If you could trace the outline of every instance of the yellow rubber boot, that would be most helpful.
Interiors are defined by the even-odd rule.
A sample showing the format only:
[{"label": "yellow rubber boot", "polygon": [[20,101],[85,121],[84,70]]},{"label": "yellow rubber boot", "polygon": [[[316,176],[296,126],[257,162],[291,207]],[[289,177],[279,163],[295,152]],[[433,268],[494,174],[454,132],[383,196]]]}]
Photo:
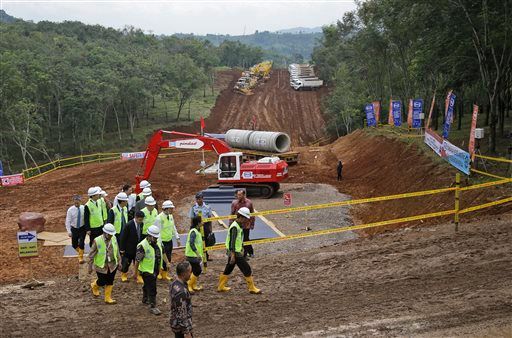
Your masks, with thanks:
[{"label": "yellow rubber boot", "polygon": [[168,272],[164,270],[161,271],[162,277],[163,279],[167,281],[171,281],[172,279]]},{"label": "yellow rubber boot", "polygon": [[246,283],[247,281],[248,288],[250,293],[257,294],[261,294],[261,290],[255,287],[254,280],[253,281],[253,276],[249,276],[251,277],[245,277]]},{"label": "yellow rubber boot", "polygon": [[144,284],[143,278],[142,277],[137,270],[136,274],[137,272],[137,284]]},{"label": "yellow rubber boot", "polygon": [[77,249],[78,253],[78,256],[79,264],[83,264],[84,262],[83,256],[84,254],[84,250],[79,248]]},{"label": "yellow rubber boot", "polygon": [[160,268],[159,273],[157,277],[158,280],[161,280],[163,277],[163,270],[161,269]]},{"label": "yellow rubber boot", "polygon": [[100,292],[99,287],[97,284],[97,280],[96,280],[90,284],[91,286],[92,292],[95,297],[96,297],[100,296]]},{"label": "yellow rubber boot", "polygon": [[127,273],[122,272],[121,275],[121,281],[124,282],[128,282],[128,280]]},{"label": "yellow rubber boot", "polygon": [[219,278],[219,283],[217,291],[220,292],[225,292],[230,291],[231,288],[226,286],[228,279],[228,275],[222,274],[221,274]]},{"label": "yellow rubber boot", "polygon": [[113,286],[114,285],[106,285],[105,288],[105,298],[104,296],[105,303],[110,304],[115,304],[117,303],[116,300],[112,299],[111,297]]},{"label": "yellow rubber boot", "polygon": [[190,294],[191,292],[191,294],[195,292],[193,286],[195,276],[192,274],[191,274],[190,278],[187,282],[188,290]]},{"label": "yellow rubber boot", "polygon": [[191,276],[191,280],[193,276],[193,290],[196,291],[200,291],[204,289],[202,287],[197,285],[198,280],[198,276],[197,278],[193,273]]}]

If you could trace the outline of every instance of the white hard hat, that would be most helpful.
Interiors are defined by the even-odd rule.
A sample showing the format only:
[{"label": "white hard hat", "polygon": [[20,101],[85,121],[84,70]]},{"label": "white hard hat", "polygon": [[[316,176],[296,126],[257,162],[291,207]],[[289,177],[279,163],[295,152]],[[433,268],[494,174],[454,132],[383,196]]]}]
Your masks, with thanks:
[{"label": "white hard hat", "polygon": [[158,238],[160,237],[160,230],[158,226],[153,225],[148,228],[147,234],[153,237]]},{"label": "white hard hat", "polygon": [[142,194],[145,196],[151,196],[152,194],[152,192],[150,188],[148,187],[147,187],[143,189]]},{"label": "white hard hat", "polygon": [[128,201],[128,197],[126,193],[122,192],[118,193],[116,197],[118,201]]},{"label": "white hard hat", "polygon": [[250,217],[250,212],[249,208],[245,207],[243,207],[238,210],[238,214],[242,215],[244,217],[249,219]]},{"label": "white hard hat", "polygon": [[108,196],[108,195],[103,189],[102,191],[101,189],[100,194],[104,197]]},{"label": "white hard hat", "polygon": [[111,235],[115,235],[116,233],[116,231],[114,225],[113,225],[109,223],[105,224],[103,228],[103,232],[108,234]]},{"label": "white hard hat", "polygon": [[167,200],[163,202],[162,207],[164,209],[170,208],[174,208],[175,207],[173,203],[171,202],[173,201]]},{"label": "white hard hat", "polygon": [[152,196],[147,196],[149,197],[146,197],[144,201],[146,205],[148,205],[152,206],[156,205],[156,201],[155,200]]},{"label": "white hard hat", "polygon": [[96,195],[100,193],[101,189],[98,190],[98,187],[90,187],[88,190],[88,196],[91,196]]},{"label": "white hard hat", "polygon": [[140,186],[142,189],[151,187],[151,184],[146,180],[144,180],[140,182]]}]

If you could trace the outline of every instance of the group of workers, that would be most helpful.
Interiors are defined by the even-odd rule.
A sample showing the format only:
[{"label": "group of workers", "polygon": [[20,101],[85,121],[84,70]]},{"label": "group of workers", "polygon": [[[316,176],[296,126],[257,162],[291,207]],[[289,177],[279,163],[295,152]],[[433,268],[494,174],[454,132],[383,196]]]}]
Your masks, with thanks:
[{"label": "group of workers", "polygon": [[[156,304],[156,284],[158,279],[171,281],[170,269],[173,247],[173,238],[181,246],[180,238],[173,217],[175,207],[172,201],[166,200],[162,203],[160,214],[157,208],[157,203],[152,194],[151,185],[148,181],[143,181],[139,183],[143,191],[137,195],[133,193],[131,185],[125,185],[111,203],[107,198],[108,194],[99,187],[88,188],[88,201],[82,205],[80,195],[73,196],[73,205],[68,209],[65,223],[68,234],[71,238],[73,248],[77,250],[79,263],[85,263],[84,258],[85,237],[89,234],[90,246],[88,265],[89,274],[95,269],[98,278],[90,284],[94,296],[100,296],[100,288],[105,287],[104,300],[108,305],[117,303],[111,296],[116,272],[121,269],[121,282],[128,282],[128,271],[133,262],[135,271],[134,276],[136,282],[143,285],[142,303],[149,305],[150,313],[157,315],[161,313]],[[202,272],[203,262],[212,260],[204,247],[215,244],[211,222],[203,222],[203,218],[208,218],[213,216],[210,206],[204,202],[202,192],[195,195],[196,202],[191,208],[189,214],[191,222],[185,246],[185,262],[178,264],[176,271],[178,278],[170,287],[171,297],[173,293],[182,301],[194,293],[203,289],[198,284],[198,279]],[[262,291],[255,287],[251,268],[247,260],[255,255],[252,246],[243,244],[249,237],[250,230],[254,228],[254,218],[250,215],[254,210],[252,203],[245,195],[245,190],[239,190],[231,206],[231,213],[237,217],[229,226],[226,242],[227,263],[219,279],[217,291],[224,292],[231,290],[227,285],[228,278],[236,264],[245,276],[249,292],[258,294]],[[185,323],[182,330],[178,330],[180,320],[175,318],[173,330],[177,333],[188,332]],[[179,283],[186,283],[187,294],[183,293]]]}]

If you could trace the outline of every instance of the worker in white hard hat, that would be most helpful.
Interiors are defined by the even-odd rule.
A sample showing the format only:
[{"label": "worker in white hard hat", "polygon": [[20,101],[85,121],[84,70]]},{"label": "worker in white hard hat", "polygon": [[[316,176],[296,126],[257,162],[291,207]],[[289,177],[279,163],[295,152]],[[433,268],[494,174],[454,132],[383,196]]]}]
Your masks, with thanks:
[{"label": "worker in white hard hat", "polygon": [[[133,219],[135,212],[134,208],[136,203],[136,197],[137,195],[133,193],[133,189],[131,185],[129,184],[124,184],[122,187],[120,192],[124,192],[128,197],[127,209],[128,211],[128,220],[129,220]],[[116,196],[113,203],[113,207],[115,207],[119,204]]]},{"label": "worker in white hard hat", "polygon": [[[162,205],[162,211],[155,220],[154,225],[158,226],[160,230],[160,238],[163,246],[164,252],[170,265],[172,255],[173,245],[173,238],[175,238],[177,242],[178,246],[180,246],[180,239],[176,227],[174,220],[173,213],[175,209],[174,204],[169,200],[165,200]],[[172,279],[166,271],[170,271],[170,267],[168,268],[164,265],[164,269],[160,271],[160,274],[158,275],[158,279],[164,279],[169,281]]]},{"label": "worker in white hard hat", "polygon": [[141,211],[145,214],[144,220],[144,224],[142,232],[144,238],[147,234],[148,228],[153,225],[155,221],[158,216],[158,211],[156,208],[156,203],[155,199],[151,196],[149,196],[144,199],[145,205],[145,209],[144,207]]},{"label": "worker in white hard hat", "polygon": [[119,244],[120,242],[120,235],[128,221],[128,211],[127,207],[128,201],[128,196],[123,192],[119,192],[116,197],[117,202],[117,206],[112,207],[109,211],[107,219],[107,223],[113,224],[116,230],[116,237]]},{"label": "worker in white hard hat", "polygon": [[152,192],[151,188],[147,187],[148,188],[144,188],[142,192],[142,198],[137,201],[135,205],[135,212],[142,210],[145,206],[145,198],[152,196]]},{"label": "worker in white hard hat", "polygon": [[108,211],[111,207],[111,205],[109,201],[105,198],[109,195],[100,187],[95,187],[100,190],[100,197],[98,201],[98,202],[101,207],[104,224],[105,223],[107,222],[108,215]]},{"label": "worker in white hard hat", "polygon": [[92,187],[88,189],[88,193],[89,199],[84,207],[84,224],[89,235],[90,241],[90,246],[92,247],[94,239],[102,234],[104,230],[102,230],[104,222],[101,207],[99,201],[101,189],[98,187]]},{"label": "worker in white hard hat", "polygon": [[111,298],[114,280],[117,269],[120,268],[121,260],[117,241],[115,235],[116,231],[114,225],[107,223],[103,228],[103,235],[95,238],[89,254],[89,263],[88,272],[92,273],[94,265],[97,275],[97,279],[91,283],[92,292],[95,297],[100,295],[99,287],[105,287],[104,301],[108,304],[116,304],[115,300]]},{"label": "worker in white hard hat", "polygon": [[[160,234],[160,230],[157,226],[153,225],[148,228],[147,237],[138,244],[135,261],[135,268],[138,270],[142,277],[144,282],[143,289],[143,296],[142,303],[149,304],[149,309],[150,313],[157,315],[161,314],[160,310],[156,307],[156,297],[157,291],[156,282],[160,269],[163,269],[163,262],[167,260],[166,256],[164,255],[162,246],[159,240]],[[170,265],[166,262],[168,267]]]},{"label": "worker in white hard hat", "polygon": [[250,222],[250,210],[246,207],[242,207],[237,212],[237,218],[233,221],[228,230],[228,233],[225,244],[227,249],[228,261],[224,270],[223,274],[220,275],[218,289],[219,292],[226,292],[231,289],[227,286],[228,277],[233,270],[235,265],[237,265],[244,275],[250,293],[260,294],[261,290],[255,287],[251,267],[244,256],[243,249],[243,226]]},{"label": "worker in white hard hat", "polygon": [[151,183],[146,180],[142,180],[139,185],[142,192],[137,195],[137,201],[138,201],[145,198],[144,197],[143,191],[145,188],[149,188],[151,187]]}]

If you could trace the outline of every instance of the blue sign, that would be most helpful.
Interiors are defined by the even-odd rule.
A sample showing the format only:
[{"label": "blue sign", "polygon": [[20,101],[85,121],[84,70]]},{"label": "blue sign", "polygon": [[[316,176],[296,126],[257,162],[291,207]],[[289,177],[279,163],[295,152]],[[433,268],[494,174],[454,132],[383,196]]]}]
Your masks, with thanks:
[{"label": "blue sign", "polygon": [[423,100],[421,99],[414,99],[412,102],[413,107],[412,114],[412,128],[421,128],[421,120],[420,115],[423,111]]},{"label": "blue sign", "polygon": [[23,241],[29,242],[33,240],[33,239],[37,237],[35,236],[29,232],[25,233],[19,233],[18,236],[18,241],[22,242]]},{"label": "blue sign", "polygon": [[449,97],[448,107],[445,119],[445,123],[443,129],[443,138],[447,139],[449,134],[452,121],[454,112],[454,108],[456,96],[455,94],[451,93]]},{"label": "blue sign", "polygon": [[368,127],[376,127],[376,121],[374,112],[374,108],[373,104],[368,104],[364,106],[366,107],[365,108],[367,123]]},{"label": "blue sign", "polygon": [[3,168],[2,161],[0,161],[0,176],[3,176]]},{"label": "blue sign", "polygon": [[392,113],[394,124],[394,126],[401,126],[402,122],[401,111],[401,101],[393,101],[392,104]]}]

